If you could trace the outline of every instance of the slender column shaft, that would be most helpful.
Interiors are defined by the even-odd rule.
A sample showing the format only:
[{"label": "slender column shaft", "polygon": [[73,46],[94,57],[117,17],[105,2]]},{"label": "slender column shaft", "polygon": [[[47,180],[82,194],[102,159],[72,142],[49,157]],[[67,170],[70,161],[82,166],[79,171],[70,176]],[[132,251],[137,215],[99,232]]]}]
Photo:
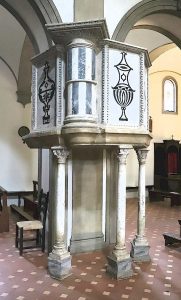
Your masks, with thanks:
[{"label": "slender column shaft", "polygon": [[118,159],[118,182],[117,203],[117,238],[115,247],[113,251],[113,254],[117,257],[121,257],[119,256],[125,255],[126,248],[125,245],[125,234],[126,214],[126,161],[128,154],[129,149],[119,149],[119,152],[117,157]]},{"label": "slender column shaft", "polygon": [[117,199],[117,230],[116,243],[114,249],[111,254],[111,255],[107,257],[108,260],[107,271],[109,274],[117,279],[122,278],[127,278],[133,275],[132,264],[131,258],[129,253],[127,252],[125,244],[125,239],[126,217],[126,160],[129,152],[130,146],[126,147],[119,148],[119,152],[117,157],[118,159],[118,176]]},{"label": "slender column shaft", "polygon": [[140,239],[144,239],[145,231],[145,166],[146,162],[147,154],[149,150],[145,149],[138,149],[140,150],[136,150],[137,155],[139,164],[139,193],[138,212],[138,219],[137,238]]},{"label": "slender column shaft", "polygon": [[60,255],[60,256],[67,252],[65,245],[64,233],[65,231],[65,165],[68,154],[67,150],[63,148],[54,148],[53,151],[54,155],[56,156],[58,160],[57,169],[57,176],[55,188],[55,217],[55,244],[54,244],[52,253]]}]

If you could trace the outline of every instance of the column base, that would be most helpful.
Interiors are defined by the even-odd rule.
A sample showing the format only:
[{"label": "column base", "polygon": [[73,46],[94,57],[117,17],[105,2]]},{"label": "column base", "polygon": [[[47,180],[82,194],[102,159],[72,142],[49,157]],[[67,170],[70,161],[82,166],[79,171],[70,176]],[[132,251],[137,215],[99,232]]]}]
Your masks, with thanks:
[{"label": "column base", "polygon": [[130,256],[132,257],[133,261],[138,262],[149,262],[151,259],[149,253],[150,246],[147,244],[143,245],[142,243],[140,246],[138,242],[137,244],[134,240],[132,243],[131,241],[131,249]]},{"label": "column base", "polygon": [[61,280],[71,275],[71,256],[69,255],[65,256],[62,258],[57,256],[52,253],[51,252],[48,258],[48,271],[51,277],[58,280]]},{"label": "column base", "polygon": [[116,279],[125,279],[130,277],[133,276],[132,263],[132,261],[130,257],[119,261],[112,255],[113,256],[108,256],[107,259],[108,260],[107,273],[109,274]]}]

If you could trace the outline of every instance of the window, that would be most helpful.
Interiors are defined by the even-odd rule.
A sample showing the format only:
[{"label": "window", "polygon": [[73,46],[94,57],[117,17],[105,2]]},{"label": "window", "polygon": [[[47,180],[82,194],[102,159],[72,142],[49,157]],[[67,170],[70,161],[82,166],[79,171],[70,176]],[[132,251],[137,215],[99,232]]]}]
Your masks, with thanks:
[{"label": "window", "polygon": [[177,111],[177,85],[175,80],[171,78],[168,78],[164,80],[163,85],[163,112],[174,113],[178,112]]}]

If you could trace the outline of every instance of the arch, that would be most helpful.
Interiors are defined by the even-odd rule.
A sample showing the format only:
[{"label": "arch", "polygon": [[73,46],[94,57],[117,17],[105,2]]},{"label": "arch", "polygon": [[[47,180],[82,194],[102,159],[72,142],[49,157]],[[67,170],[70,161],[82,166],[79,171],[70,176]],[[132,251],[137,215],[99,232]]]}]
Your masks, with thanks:
[{"label": "arch", "polygon": [[153,30],[157,32],[162,34],[168,38],[176,45],[181,49],[181,40],[176,37],[171,33],[169,31],[158,26],[152,25],[137,25],[139,26],[134,26],[134,29],[144,29]]},{"label": "arch", "polygon": [[[19,65],[19,69],[17,87],[17,101],[21,103],[24,107],[26,104],[31,102],[31,84],[32,68],[31,59],[34,55],[32,44],[27,35],[26,35],[23,46],[20,59]],[[26,76],[23,75],[26,74]]]},{"label": "arch", "polygon": [[59,14],[52,0],[23,0],[23,4],[14,0],[0,0],[0,4],[5,8],[14,16],[24,29],[32,43],[35,53],[37,54],[46,50],[52,45],[52,41],[50,38],[45,26],[46,23],[60,23],[61,19]]},{"label": "arch", "polygon": [[0,55],[0,60],[4,61],[3,62],[8,68],[12,74],[15,80],[16,84],[18,84],[18,81],[16,76],[14,72],[10,66],[6,61],[7,60],[4,60]]},{"label": "arch", "polygon": [[[180,7],[179,9],[178,1],[172,0],[144,0],[142,1],[141,1],[129,10],[120,21],[117,26],[113,34],[112,39],[118,40],[122,42],[124,42],[125,39],[129,31],[133,28],[137,21],[149,15],[160,12],[161,13],[165,13],[176,16],[179,16],[180,12]],[[179,38],[177,42],[176,40],[176,36],[174,42],[178,44],[179,44]],[[159,32],[163,32],[161,28]]]}]

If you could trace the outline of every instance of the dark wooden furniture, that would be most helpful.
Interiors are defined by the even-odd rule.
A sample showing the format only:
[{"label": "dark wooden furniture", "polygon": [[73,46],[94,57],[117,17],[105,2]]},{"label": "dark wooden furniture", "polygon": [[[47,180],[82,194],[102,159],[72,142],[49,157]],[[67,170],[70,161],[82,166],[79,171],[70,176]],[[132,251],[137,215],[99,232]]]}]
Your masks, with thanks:
[{"label": "dark wooden furniture", "polygon": [[[45,228],[47,211],[49,195],[49,193],[45,194],[41,189],[38,199],[38,218],[37,220],[27,221],[21,221],[16,223],[16,228],[15,247],[20,249],[19,250],[19,254],[22,255],[24,249],[38,248],[42,248],[41,249],[43,253],[45,249]],[[24,234],[28,231],[32,231],[36,233],[34,238],[26,236],[25,238]],[[29,244],[29,242],[33,241],[37,242],[33,245]],[[28,242],[27,246],[26,242]]]},{"label": "dark wooden furniture", "polygon": [[149,197],[150,201],[161,201],[165,198],[171,198],[171,206],[177,205],[181,205],[181,145],[178,140],[171,139],[169,140],[163,140],[163,143],[155,143],[154,146],[154,190],[149,190]]},{"label": "dark wooden furniture", "polygon": [[38,216],[38,183],[37,181],[33,181],[33,193],[30,195],[23,195],[22,197],[24,201],[24,211],[28,213],[34,217],[35,218],[39,217]]},{"label": "dark wooden furniture", "polygon": [[177,243],[181,243],[181,220],[178,220],[178,221],[180,228],[180,234],[178,235],[179,234],[169,233],[163,233],[163,235],[165,242],[165,246],[170,245],[176,244]]},{"label": "dark wooden furniture", "polygon": [[[38,203],[37,199],[38,195],[38,183],[37,181],[33,181],[33,189],[32,191],[28,191],[14,192],[8,192],[8,195],[18,196],[18,205],[11,205],[11,209],[18,214],[24,219],[27,220],[31,220],[38,217]],[[22,207],[21,199],[25,200],[24,201],[24,205]]]},{"label": "dark wooden furniture", "polygon": [[178,140],[171,139],[169,140],[163,140],[163,143],[155,143],[154,146],[154,186],[155,190],[168,191],[177,192],[181,192],[181,145]]},{"label": "dark wooden furniture", "polygon": [[1,208],[0,211],[0,233],[5,232],[9,232],[9,214],[7,204],[7,195],[6,191],[2,192],[1,190],[0,197]]},{"label": "dark wooden furniture", "polygon": [[151,190],[147,193],[149,193],[149,198],[150,202],[159,201],[164,201],[165,198],[170,198],[170,203],[171,207],[177,205],[177,206],[181,205],[181,193],[165,191],[157,190]]}]

